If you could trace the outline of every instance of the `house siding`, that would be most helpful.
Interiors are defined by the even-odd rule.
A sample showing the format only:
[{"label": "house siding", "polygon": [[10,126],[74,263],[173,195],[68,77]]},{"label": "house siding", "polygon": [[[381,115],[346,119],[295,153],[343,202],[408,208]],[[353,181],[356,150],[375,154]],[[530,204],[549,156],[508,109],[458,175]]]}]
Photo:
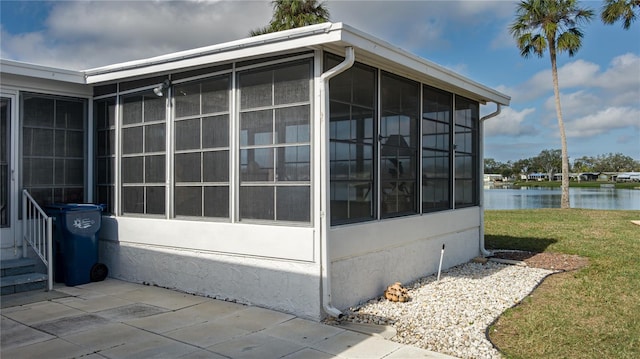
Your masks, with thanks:
[{"label": "house siding", "polygon": [[210,252],[135,243],[108,241],[100,241],[100,259],[108,266],[110,277],[137,283],[143,283],[178,290],[184,292],[218,299],[259,306],[293,314],[312,320],[321,320],[319,288],[319,269],[315,263],[274,260],[274,259],[215,253]]},{"label": "house siding", "polygon": [[443,270],[465,262],[480,254],[478,242],[480,230],[480,207],[472,207],[463,209],[375,222],[369,222],[332,228],[329,234],[331,263],[332,304],[341,310],[370,299],[381,295],[387,286],[397,281],[407,283],[436,272],[438,268],[442,244],[446,248],[443,260]]},{"label": "house siding", "polygon": [[[441,195],[447,205],[426,207],[422,192],[420,123],[424,105],[419,104],[425,86],[435,86],[453,100],[463,95],[476,107],[486,102],[508,104],[508,97],[342,24],[323,24],[160,57],[78,72],[58,71],[38,66],[11,64],[13,73],[1,73],[2,90],[18,96],[21,91],[88,98],[86,201],[96,200],[110,204],[99,234],[100,260],[108,266],[110,277],[180,290],[184,292],[270,308],[314,320],[324,317],[323,303],[342,309],[381,294],[386,286],[396,281],[406,283],[437,271],[442,245],[446,245],[443,269],[462,263],[481,253],[482,218],[481,195],[474,195],[460,207],[454,192],[455,170],[448,171],[444,183],[450,191]],[[366,220],[359,222],[362,216],[332,223],[330,166],[331,162],[330,109],[324,107],[325,88],[320,79],[328,51],[340,57],[346,46],[355,48],[357,62],[375,69],[375,100],[367,105],[376,128],[386,107],[382,106],[381,74],[412,84],[415,99],[412,109],[412,205],[384,213],[385,202],[381,193],[382,173],[378,132],[364,140],[374,154],[369,182],[371,189]],[[243,74],[253,71],[276,72],[293,64],[304,64],[310,70],[306,90],[291,88],[292,99],[282,103],[275,100],[251,106],[242,106]],[[230,76],[228,109],[178,115],[175,96],[189,85],[217,75]],[[147,156],[147,150],[128,152],[122,146],[140,144],[139,140],[124,141],[124,131],[139,123],[165,129],[148,155],[164,156],[164,169],[151,181],[126,181],[138,166],[121,166],[124,158]],[[176,123],[216,115],[228,116],[228,127],[222,126],[229,136],[228,145],[180,149],[176,144]],[[210,151],[228,154],[228,177],[206,180],[195,175],[182,179],[190,165],[176,155],[204,155]],[[228,186],[228,201],[212,200],[212,204],[228,210],[220,215],[207,215],[206,206],[188,202],[188,211],[176,210],[176,198],[187,201],[180,188]],[[143,111],[135,125],[123,122],[123,99],[144,93],[152,100],[164,100],[163,115],[147,124]],[[296,148],[296,159],[273,155],[266,180],[246,176],[250,171],[242,151],[270,150],[275,154]],[[291,125],[291,139],[277,137],[279,110],[301,107],[307,115],[295,131],[306,134],[294,136]],[[126,210],[125,200],[140,200],[124,191],[144,186],[159,188],[163,196],[152,197],[152,210]],[[243,116],[256,111],[272,113],[267,132],[243,126]],[[262,205],[267,215],[253,213],[256,201],[255,188],[273,188],[274,200]],[[152,89],[165,80],[171,80],[163,97],[155,98]],[[243,140],[242,133],[270,136],[267,142]],[[479,128],[473,150],[482,163]],[[281,162],[298,169],[289,173],[272,164]],[[446,148],[446,161],[453,163],[455,153]],[[446,119],[451,126],[446,136],[453,136],[453,117]],[[273,176],[279,171],[296,176]],[[404,116],[404,112],[397,111],[388,116]],[[97,115],[103,107],[103,120]],[[328,278],[331,287],[323,288]]]}]

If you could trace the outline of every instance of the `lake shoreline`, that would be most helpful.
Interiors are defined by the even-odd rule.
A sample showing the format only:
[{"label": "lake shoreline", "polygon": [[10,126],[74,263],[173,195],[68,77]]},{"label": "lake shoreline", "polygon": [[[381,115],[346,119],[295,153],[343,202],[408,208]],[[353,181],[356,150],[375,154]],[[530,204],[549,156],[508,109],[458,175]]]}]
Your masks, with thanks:
[{"label": "lake shoreline", "polygon": [[[484,187],[484,209],[491,210],[506,210],[552,208],[560,208],[561,196],[561,189],[557,187],[535,186],[522,186],[518,187]],[[569,187],[571,208],[577,208],[603,210],[640,210],[640,190],[632,188],[594,187]]]}]

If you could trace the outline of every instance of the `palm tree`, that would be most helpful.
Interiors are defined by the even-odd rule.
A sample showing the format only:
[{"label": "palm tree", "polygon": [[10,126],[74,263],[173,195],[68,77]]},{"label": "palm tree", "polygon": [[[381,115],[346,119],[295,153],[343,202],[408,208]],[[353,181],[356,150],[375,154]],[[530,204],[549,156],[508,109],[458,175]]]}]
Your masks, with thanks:
[{"label": "palm tree", "polygon": [[630,27],[632,22],[635,21],[637,16],[636,11],[640,12],[640,0],[605,0],[604,5],[602,9],[601,16],[602,21],[606,24],[612,24],[617,21],[623,20],[623,28],[627,31]]},{"label": "palm tree", "polygon": [[515,39],[523,57],[527,58],[533,54],[542,57],[545,51],[549,51],[551,63],[554,94],[561,141],[562,163],[562,189],[561,208],[569,208],[569,165],[565,130],[562,115],[560,100],[557,69],[557,55],[566,51],[570,57],[574,55],[581,46],[583,34],[580,28],[580,24],[589,22],[595,13],[591,10],[579,7],[576,0],[523,0],[518,5],[516,11],[516,19],[510,26],[510,32]]},{"label": "palm tree", "polygon": [[250,35],[253,36],[295,28],[310,25],[322,23],[329,21],[329,12],[324,3],[316,0],[272,0],[274,11],[270,24],[265,27],[250,31]]}]

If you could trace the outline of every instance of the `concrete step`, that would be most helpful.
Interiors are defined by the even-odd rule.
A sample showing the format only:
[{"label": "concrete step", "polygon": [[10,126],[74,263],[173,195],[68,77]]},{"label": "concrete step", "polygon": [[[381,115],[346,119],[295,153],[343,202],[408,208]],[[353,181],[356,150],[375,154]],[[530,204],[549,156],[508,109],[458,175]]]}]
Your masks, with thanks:
[{"label": "concrete step", "polygon": [[13,276],[15,275],[33,273],[34,271],[36,262],[35,259],[29,258],[20,258],[18,259],[4,260],[0,262],[0,277]]},{"label": "concrete step", "polygon": [[35,290],[42,290],[46,288],[48,276],[46,274],[38,273],[27,273],[25,274],[20,274],[8,276],[5,276],[0,279],[1,295],[5,295]]}]

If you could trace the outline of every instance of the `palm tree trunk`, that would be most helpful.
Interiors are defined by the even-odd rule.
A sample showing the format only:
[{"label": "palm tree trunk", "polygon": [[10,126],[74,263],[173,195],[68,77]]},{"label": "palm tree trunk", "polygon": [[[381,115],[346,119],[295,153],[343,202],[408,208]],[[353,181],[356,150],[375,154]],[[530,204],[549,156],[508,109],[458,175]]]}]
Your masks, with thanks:
[{"label": "palm tree trunk", "polygon": [[550,43],[549,46],[551,60],[553,84],[556,109],[561,141],[562,163],[562,183],[561,187],[562,191],[561,204],[561,208],[566,209],[570,208],[569,191],[569,173],[568,154],[565,130],[562,114],[560,100],[558,79],[556,57],[555,43]]}]

